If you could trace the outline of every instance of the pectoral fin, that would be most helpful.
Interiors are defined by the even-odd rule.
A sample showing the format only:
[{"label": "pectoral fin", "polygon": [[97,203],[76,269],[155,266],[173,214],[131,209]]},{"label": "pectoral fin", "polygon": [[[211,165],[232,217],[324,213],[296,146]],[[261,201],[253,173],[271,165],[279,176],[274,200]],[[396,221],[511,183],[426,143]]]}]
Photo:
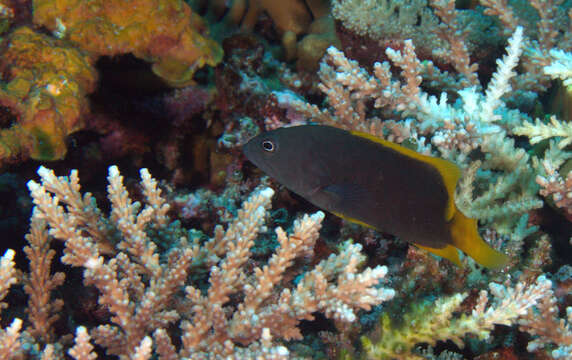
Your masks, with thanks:
[{"label": "pectoral fin", "polygon": [[351,213],[357,208],[363,205],[367,199],[371,196],[370,192],[362,186],[353,184],[331,184],[321,189],[322,194],[330,199],[331,199],[331,208],[342,214]]}]

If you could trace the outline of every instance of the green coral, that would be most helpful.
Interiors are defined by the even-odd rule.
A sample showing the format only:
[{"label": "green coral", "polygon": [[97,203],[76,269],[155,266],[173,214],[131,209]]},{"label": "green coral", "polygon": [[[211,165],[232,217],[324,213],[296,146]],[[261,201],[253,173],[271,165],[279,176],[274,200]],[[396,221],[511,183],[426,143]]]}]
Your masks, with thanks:
[{"label": "green coral", "polygon": [[426,300],[412,306],[408,312],[398,321],[390,317],[387,313],[383,313],[380,317],[379,325],[377,330],[379,338],[373,342],[369,336],[363,336],[361,340],[364,351],[367,355],[366,358],[371,359],[416,358],[423,359],[412,352],[416,344],[425,343],[434,346],[438,340],[451,339],[459,346],[463,345],[461,334],[451,331],[456,328],[455,324],[461,324],[466,317],[465,315],[456,321],[452,322],[453,311],[459,307],[466,295],[457,294],[450,297],[439,299],[435,302]]},{"label": "green coral", "polygon": [[[468,294],[460,294],[439,298],[434,301],[424,300],[418,303],[413,304],[409,311],[405,313],[399,321],[390,318],[386,313],[381,316],[379,324],[374,335],[362,336],[363,357],[367,359],[424,359],[421,355],[415,353],[415,347],[419,344],[426,344],[433,346],[440,341],[452,340],[459,348],[464,346],[463,336],[471,333],[481,340],[487,340],[496,324],[511,326],[526,315],[543,297],[550,296],[552,283],[543,276],[539,276],[535,283],[527,286],[520,282],[513,287],[493,283],[489,284],[490,292],[493,296],[493,300],[489,303],[489,292],[482,290],[470,312],[465,310],[463,303]],[[345,358],[349,358],[346,353]]]}]

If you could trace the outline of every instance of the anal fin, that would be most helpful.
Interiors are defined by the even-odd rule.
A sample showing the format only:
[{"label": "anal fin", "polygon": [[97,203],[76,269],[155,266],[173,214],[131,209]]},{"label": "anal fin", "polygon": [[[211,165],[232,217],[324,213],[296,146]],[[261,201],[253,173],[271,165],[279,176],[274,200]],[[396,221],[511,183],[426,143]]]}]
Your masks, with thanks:
[{"label": "anal fin", "polygon": [[455,247],[451,245],[447,245],[443,248],[433,248],[416,244],[414,245],[418,247],[450,261],[459,267],[462,267],[462,265],[459,258],[458,251]]}]

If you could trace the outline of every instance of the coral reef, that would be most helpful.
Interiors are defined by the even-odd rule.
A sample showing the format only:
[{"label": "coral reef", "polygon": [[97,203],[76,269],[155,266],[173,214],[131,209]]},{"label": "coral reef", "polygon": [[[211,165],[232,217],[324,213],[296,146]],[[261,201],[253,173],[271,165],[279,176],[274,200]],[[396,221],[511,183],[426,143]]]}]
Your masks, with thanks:
[{"label": "coral reef", "polygon": [[34,0],[34,23],[46,27],[58,37],[69,40],[95,57],[104,56],[111,56],[130,53],[151,63],[153,72],[174,86],[184,86],[190,84],[195,71],[205,65],[215,66],[222,58],[222,51],[219,44],[206,36],[206,28],[201,18],[192,12],[189,6],[183,0],[139,0],[134,3],[117,0],[88,2],[73,0]]},{"label": "coral reef", "polygon": [[[443,0],[340,0],[328,1],[204,0],[0,0],[0,154],[3,240],[0,255],[0,358],[5,359],[364,359],[571,359],[572,343],[572,2],[568,0],[482,0],[478,2]],[[367,133],[418,152],[455,162],[463,173],[453,197],[458,210],[477,221],[480,237],[510,258],[502,269],[485,270],[462,252],[458,267],[390,234],[366,228],[321,211],[293,193],[245,159],[241,146],[260,132],[286,126],[318,123]],[[351,161],[347,161],[348,177],[356,173]]]},{"label": "coral reef", "polygon": [[[69,135],[85,128],[90,107],[87,95],[95,90],[98,76],[94,67],[97,58],[104,55],[110,56],[131,53],[152,63],[152,70],[173,86],[182,86],[192,82],[193,73],[205,64],[214,65],[222,58],[222,51],[217,43],[204,36],[206,29],[199,16],[192,13],[186,4],[175,1],[157,2],[149,1],[140,3],[132,17],[127,14],[134,9],[124,2],[108,2],[88,5],[82,2],[65,2],[35,1],[34,6],[34,21],[53,31],[55,38],[35,32],[27,27],[20,27],[9,34],[6,38],[7,45],[3,54],[1,63],[3,74],[0,92],[0,103],[6,110],[2,121],[11,125],[1,130],[0,157],[2,163],[18,161],[30,157],[37,160],[58,160],[65,157],[67,149],[66,140]],[[6,21],[13,17],[13,9],[3,5]],[[170,17],[171,13],[177,14],[176,18]]]}]

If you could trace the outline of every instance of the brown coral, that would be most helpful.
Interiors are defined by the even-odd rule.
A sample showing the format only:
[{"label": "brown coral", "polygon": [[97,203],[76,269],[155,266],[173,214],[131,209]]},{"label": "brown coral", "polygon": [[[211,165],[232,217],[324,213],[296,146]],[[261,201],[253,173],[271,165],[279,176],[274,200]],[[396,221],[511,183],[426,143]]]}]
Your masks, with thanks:
[{"label": "brown coral", "polygon": [[327,47],[331,45],[339,45],[332,19],[329,15],[329,6],[326,0],[287,0],[283,1],[267,0],[239,0],[229,1],[213,0],[210,6],[216,14],[222,14],[227,9],[225,20],[238,25],[247,30],[253,30],[261,14],[266,13],[272,20],[276,29],[280,35],[285,54],[285,58],[289,61],[297,58],[301,59],[298,63],[299,68],[310,70],[315,70],[319,60],[323,55]]},{"label": "brown coral", "polygon": [[249,30],[253,29],[260,15],[265,11],[272,20],[280,33],[291,32],[297,35],[306,32],[313,18],[318,18],[326,15],[329,11],[328,2],[323,0],[287,0],[283,1],[265,0],[235,0],[231,1],[221,0],[213,0],[210,5],[214,12],[219,15],[226,12],[226,19],[231,22],[236,24],[240,23],[242,27]]},{"label": "brown coral", "polygon": [[130,53],[153,64],[153,71],[173,86],[184,86],[190,84],[195,70],[205,65],[215,65],[222,59],[222,51],[219,44],[205,36],[206,27],[201,18],[192,12],[189,6],[182,0],[139,0],[135,1],[107,0],[86,1],[78,0],[34,0],[34,23],[47,27],[56,35],[72,41],[95,56],[124,54]]},{"label": "brown coral", "polygon": [[15,118],[15,122],[9,128],[0,130],[0,162],[16,157],[31,157],[38,160],[55,160],[63,158],[66,153],[65,137],[84,126],[82,116],[89,109],[85,95],[94,90],[97,76],[89,56],[75,48],[71,48],[64,42],[35,32],[27,27],[16,29],[10,36],[8,49],[2,54],[2,67],[7,76],[7,82],[0,83],[0,105],[7,107]]}]

